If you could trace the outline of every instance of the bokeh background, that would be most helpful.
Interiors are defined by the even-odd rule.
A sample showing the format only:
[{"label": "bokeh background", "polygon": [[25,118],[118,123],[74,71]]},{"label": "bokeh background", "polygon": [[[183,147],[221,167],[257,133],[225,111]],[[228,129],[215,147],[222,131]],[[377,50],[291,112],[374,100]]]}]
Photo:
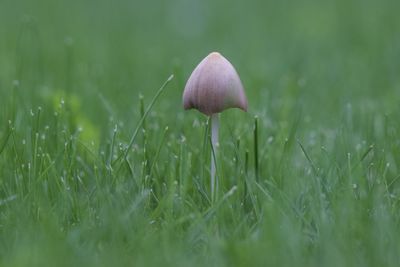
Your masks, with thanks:
[{"label": "bokeh background", "polygon": [[107,114],[99,98],[100,93],[120,118],[129,119],[136,108],[139,92],[146,97],[150,97],[172,72],[176,77],[173,87],[164,96],[162,105],[172,113],[181,113],[181,95],[185,81],[196,64],[211,51],[219,51],[232,61],[240,74],[248,94],[251,113],[274,112],[269,106],[300,105],[303,113],[314,119],[331,123],[340,116],[347,103],[361,105],[366,109],[376,105],[388,111],[399,103],[400,31],[398,16],[399,4],[395,0],[375,1],[340,0],[332,1],[188,1],[181,0],[167,1],[18,1],[2,0],[0,4],[0,71],[1,101],[5,102],[15,79],[19,84],[19,90],[30,94],[22,94],[25,99],[26,108],[30,108],[55,92],[70,92],[80,98],[83,112],[98,125]]}]

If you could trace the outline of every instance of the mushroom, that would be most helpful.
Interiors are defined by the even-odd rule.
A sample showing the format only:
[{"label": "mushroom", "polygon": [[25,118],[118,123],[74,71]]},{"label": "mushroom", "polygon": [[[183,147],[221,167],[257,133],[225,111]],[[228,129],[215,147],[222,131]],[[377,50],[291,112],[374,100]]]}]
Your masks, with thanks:
[{"label": "mushroom", "polygon": [[186,84],[183,95],[183,105],[185,110],[190,109],[196,109],[211,118],[211,143],[212,147],[211,156],[211,200],[215,201],[215,189],[218,185],[215,175],[215,167],[218,142],[219,118],[219,113],[230,108],[238,108],[247,111],[247,99],[245,95],[243,86],[239,77],[235,69],[229,61],[218,52],[213,52],[203,59],[193,71]]}]

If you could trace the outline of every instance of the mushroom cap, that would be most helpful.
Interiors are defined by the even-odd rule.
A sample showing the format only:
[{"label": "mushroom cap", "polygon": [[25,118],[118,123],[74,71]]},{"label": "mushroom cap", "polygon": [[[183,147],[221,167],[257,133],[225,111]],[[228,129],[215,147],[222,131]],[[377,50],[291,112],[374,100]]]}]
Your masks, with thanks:
[{"label": "mushroom cap", "polygon": [[185,110],[194,108],[207,115],[210,115],[221,112],[226,109],[231,108],[239,108],[247,112],[247,100],[242,83],[235,69],[229,61],[218,52],[213,52],[203,59],[193,71],[186,84],[183,95],[183,105]]}]

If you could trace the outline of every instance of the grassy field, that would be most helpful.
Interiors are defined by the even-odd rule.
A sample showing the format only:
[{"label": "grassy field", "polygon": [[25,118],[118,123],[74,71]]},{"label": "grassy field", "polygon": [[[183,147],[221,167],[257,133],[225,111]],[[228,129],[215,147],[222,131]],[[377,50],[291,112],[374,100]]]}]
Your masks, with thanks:
[{"label": "grassy field", "polygon": [[[400,266],[400,2],[394,0],[278,1],[183,1],[101,1],[0,0],[0,266],[371,266]],[[208,135],[207,117],[196,111],[183,111],[182,95],[185,82],[198,62],[211,51],[219,51],[231,61],[241,76],[249,102],[249,111],[229,110],[221,114],[220,142],[217,167],[220,183],[217,201],[210,202],[210,145]],[[155,98],[159,87],[162,93]]]}]

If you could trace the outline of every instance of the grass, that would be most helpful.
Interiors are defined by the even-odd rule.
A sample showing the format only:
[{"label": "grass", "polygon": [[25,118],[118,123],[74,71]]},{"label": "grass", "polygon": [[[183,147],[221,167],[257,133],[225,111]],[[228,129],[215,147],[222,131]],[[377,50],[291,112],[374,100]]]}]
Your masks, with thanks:
[{"label": "grass", "polygon": [[[213,1],[189,2],[177,0],[165,2],[91,1],[18,1],[2,0],[0,4],[0,203],[0,266],[397,266],[400,261],[400,141],[400,103],[398,1],[378,1],[251,1],[241,2]],[[220,143],[217,164],[219,178],[218,199],[212,203],[210,196],[210,149],[207,118],[196,111],[183,111],[181,100],[184,84],[191,71],[201,59],[213,50],[221,51],[235,65],[244,83],[249,102],[249,113],[231,109],[221,114]]]}]

